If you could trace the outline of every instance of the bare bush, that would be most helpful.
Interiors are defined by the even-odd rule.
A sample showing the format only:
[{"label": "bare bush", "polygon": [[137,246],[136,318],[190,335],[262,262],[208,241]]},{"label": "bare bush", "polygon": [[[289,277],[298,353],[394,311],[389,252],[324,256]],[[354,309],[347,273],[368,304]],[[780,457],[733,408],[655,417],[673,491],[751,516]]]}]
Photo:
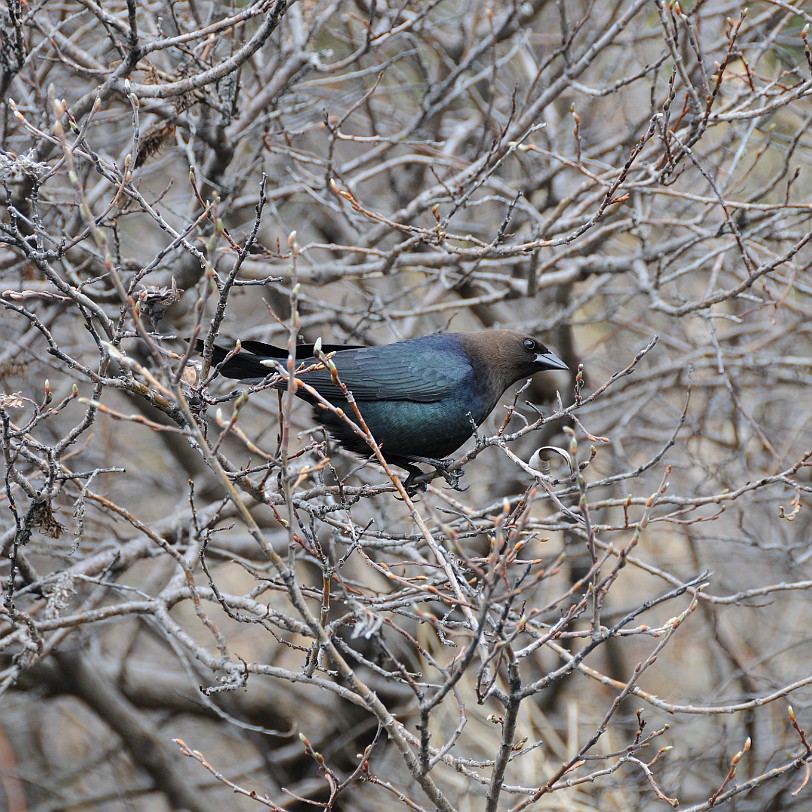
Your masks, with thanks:
[{"label": "bare bush", "polygon": [[[811,722],[809,498],[811,462],[812,65],[803,0],[661,2],[385,0],[249,0],[243,3],[8,0],[2,7],[0,266],[3,488],[0,636],[0,788],[9,810],[193,809],[495,810],[808,809]],[[403,490],[399,470],[343,454],[313,424],[308,406],[266,384],[236,390],[207,363],[214,339],[259,339],[291,348],[299,340],[378,344],[444,330],[475,330],[516,326],[545,340],[574,372],[542,375],[509,396],[453,463],[468,490],[457,492],[438,479],[416,497]]]}]

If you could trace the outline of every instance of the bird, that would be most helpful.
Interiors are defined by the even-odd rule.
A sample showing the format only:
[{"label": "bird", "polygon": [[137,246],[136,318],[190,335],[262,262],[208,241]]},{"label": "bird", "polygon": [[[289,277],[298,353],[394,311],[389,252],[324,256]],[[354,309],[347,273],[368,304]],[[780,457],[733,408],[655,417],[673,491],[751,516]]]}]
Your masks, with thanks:
[{"label": "bird", "polygon": [[[301,344],[296,346],[297,379],[307,384],[328,402],[341,409],[353,420],[355,414],[325,363],[318,363],[327,355],[337,371],[338,377],[351,393],[385,460],[409,472],[404,485],[413,489],[428,476],[417,464],[428,464],[455,487],[459,476],[452,480],[444,472],[450,462],[445,459],[466,442],[489,415],[510,386],[543,370],[568,370],[565,363],[534,337],[512,329],[492,329],[473,332],[439,333],[377,346],[330,344]],[[288,350],[254,340],[240,342],[239,351],[215,344],[211,360],[221,375],[256,385],[285,367]],[[375,455],[368,443],[348,426],[343,420],[299,385],[294,394],[311,404],[315,421],[324,427],[345,449],[365,457]],[[281,390],[289,387],[284,375],[272,386]],[[199,352],[204,342],[197,341]]]}]

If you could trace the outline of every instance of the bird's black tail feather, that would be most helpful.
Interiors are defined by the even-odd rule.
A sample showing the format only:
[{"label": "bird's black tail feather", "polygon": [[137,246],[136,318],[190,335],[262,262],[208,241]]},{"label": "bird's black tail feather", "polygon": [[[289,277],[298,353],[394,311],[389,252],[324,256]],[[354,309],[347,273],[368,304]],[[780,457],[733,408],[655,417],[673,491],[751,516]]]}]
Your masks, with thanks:
[{"label": "bird's black tail feather", "polygon": [[[287,356],[286,351],[283,355],[257,354],[247,349],[244,343],[240,352],[234,355],[223,364],[219,371],[222,376],[237,379],[263,379],[273,372],[272,368],[263,365],[261,362],[265,357],[280,358]],[[212,353],[212,364],[217,365],[222,364],[227,355],[232,351],[233,347],[226,348],[215,344]],[[196,349],[199,354],[203,352],[204,342],[199,339],[196,343]]]},{"label": "bird's black tail feather", "polygon": [[[259,341],[247,340],[241,342],[241,350],[227,361],[220,369],[220,374],[226,377],[237,379],[263,379],[273,372],[272,367],[264,366],[261,361],[271,359],[283,361],[288,357],[288,348],[281,348]],[[301,344],[296,346],[296,360],[303,361],[313,359],[315,344]],[[219,365],[233,349],[215,345],[213,349],[212,359],[213,365]],[[360,349],[361,347],[353,345],[342,345],[322,344],[321,351],[326,354],[347,349]],[[203,353],[204,341],[198,340],[195,347],[199,353]]]}]

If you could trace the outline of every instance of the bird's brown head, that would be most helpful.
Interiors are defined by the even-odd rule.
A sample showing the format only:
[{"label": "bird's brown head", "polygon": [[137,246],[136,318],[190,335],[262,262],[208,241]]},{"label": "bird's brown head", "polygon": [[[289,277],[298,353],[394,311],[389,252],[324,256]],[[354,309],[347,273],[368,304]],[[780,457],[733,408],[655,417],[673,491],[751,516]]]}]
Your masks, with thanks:
[{"label": "bird's brown head", "polygon": [[507,329],[494,329],[485,331],[459,334],[471,361],[481,372],[485,372],[485,386],[489,397],[495,403],[513,383],[543,370],[568,370],[567,365],[539,341],[531,336],[518,331]]}]

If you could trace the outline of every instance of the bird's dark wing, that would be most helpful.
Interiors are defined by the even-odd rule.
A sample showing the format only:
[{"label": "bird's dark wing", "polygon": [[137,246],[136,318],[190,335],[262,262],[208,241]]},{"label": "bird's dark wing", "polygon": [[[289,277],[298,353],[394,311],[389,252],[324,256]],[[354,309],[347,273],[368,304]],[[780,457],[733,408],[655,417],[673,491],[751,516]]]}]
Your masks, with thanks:
[{"label": "bird's dark wing", "polygon": [[[322,351],[332,356],[341,380],[359,401],[392,400],[422,402],[437,402],[451,396],[466,397],[474,373],[469,359],[454,346],[435,336],[396,344],[374,347],[353,347],[345,345],[322,345]],[[262,360],[274,360],[284,363],[288,351],[259,341],[241,341],[241,352],[222,364],[220,372],[227,377],[259,381],[275,372],[273,366],[263,365]],[[300,374],[300,378],[329,400],[341,399],[341,393],[332,380],[330,372],[326,368]],[[313,345],[299,345],[296,360],[307,367],[318,362],[312,357]],[[216,345],[213,351],[213,363],[221,364],[230,350]],[[202,342],[198,341],[198,350],[202,350]]]},{"label": "bird's dark wing", "polygon": [[[407,400],[417,402],[437,402],[453,395],[458,397],[468,390],[473,370],[468,360],[454,352],[411,352],[402,344],[339,351],[333,358],[340,379],[359,401]],[[300,378],[328,399],[335,399],[338,392],[327,369],[303,373]]]}]

